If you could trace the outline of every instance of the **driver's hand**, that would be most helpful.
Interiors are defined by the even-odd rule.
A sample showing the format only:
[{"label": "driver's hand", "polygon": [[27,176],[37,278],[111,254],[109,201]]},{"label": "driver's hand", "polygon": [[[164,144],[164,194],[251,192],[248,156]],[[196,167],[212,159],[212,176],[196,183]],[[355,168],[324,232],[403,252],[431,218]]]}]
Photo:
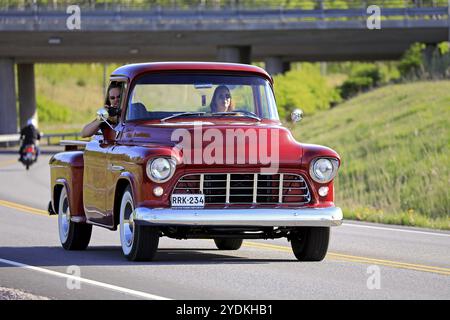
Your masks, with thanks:
[{"label": "driver's hand", "polygon": [[[108,122],[112,124],[116,124],[118,120],[118,115],[110,115],[107,120],[108,120]],[[114,108],[115,107],[105,106],[106,110],[108,110],[108,115],[109,113],[110,108]]]}]

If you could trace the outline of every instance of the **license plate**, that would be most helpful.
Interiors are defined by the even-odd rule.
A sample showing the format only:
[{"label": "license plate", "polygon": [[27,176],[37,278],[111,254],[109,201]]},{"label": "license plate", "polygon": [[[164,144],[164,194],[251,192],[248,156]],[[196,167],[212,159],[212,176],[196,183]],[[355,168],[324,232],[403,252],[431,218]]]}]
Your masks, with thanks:
[{"label": "license plate", "polygon": [[204,195],[202,194],[173,194],[175,195],[171,195],[171,206],[174,207],[204,207],[205,201]]}]

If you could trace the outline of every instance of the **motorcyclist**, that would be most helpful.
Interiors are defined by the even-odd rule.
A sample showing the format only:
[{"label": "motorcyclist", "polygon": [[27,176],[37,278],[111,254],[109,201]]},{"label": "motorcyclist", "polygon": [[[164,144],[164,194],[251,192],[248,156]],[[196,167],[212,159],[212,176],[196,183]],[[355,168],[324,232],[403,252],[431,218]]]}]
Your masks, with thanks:
[{"label": "motorcyclist", "polygon": [[39,131],[36,128],[36,122],[34,118],[32,118],[27,121],[27,125],[21,129],[20,136],[20,140],[22,141],[21,146],[19,152],[20,156],[19,160],[20,162],[23,158],[23,153],[26,145],[34,145],[36,150],[36,156],[35,160],[37,161],[38,156],[40,152],[40,150],[36,142],[38,140],[40,140],[41,136]]}]

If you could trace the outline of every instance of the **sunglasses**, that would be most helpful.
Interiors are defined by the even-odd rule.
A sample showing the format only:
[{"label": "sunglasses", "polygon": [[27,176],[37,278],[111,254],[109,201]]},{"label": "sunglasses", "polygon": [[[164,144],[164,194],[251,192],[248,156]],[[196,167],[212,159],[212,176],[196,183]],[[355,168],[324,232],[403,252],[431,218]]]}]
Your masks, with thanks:
[{"label": "sunglasses", "polygon": [[120,95],[116,96],[110,96],[109,99],[111,100],[120,99]]},{"label": "sunglasses", "polygon": [[217,98],[222,99],[231,99],[231,95],[229,94],[224,94],[226,95],[221,94],[217,96],[219,97]]}]

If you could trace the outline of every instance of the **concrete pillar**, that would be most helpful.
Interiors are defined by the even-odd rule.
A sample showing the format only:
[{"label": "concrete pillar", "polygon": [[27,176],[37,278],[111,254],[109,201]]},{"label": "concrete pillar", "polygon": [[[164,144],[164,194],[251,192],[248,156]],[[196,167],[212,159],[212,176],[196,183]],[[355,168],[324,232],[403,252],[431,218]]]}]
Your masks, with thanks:
[{"label": "concrete pillar", "polygon": [[291,63],[289,62],[283,62],[283,73],[285,73],[291,70]]},{"label": "concrete pillar", "polygon": [[284,73],[290,70],[290,64],[289,62],[285,62],[280,58],[282,57],[269,57],[265,59],[265,68],[267,72],[273,76],[279,74]]},{"label": "concrete pillar", "polygon": [[219,46],[217,52],[217,60],[220,62],[227,62],[236,63],[251,64],[251,46]]},{"label": "concrete pillar", "polygon": [[15,88],[14,60],[1,58],[0,61],[0,134],[12,134],[18,132],[17,123],[16,97]]},{"label": "concrete pillar", "polygon": [[18,84],[19,106],[20,124],[20,128],[23,128],[26,124],[28,119],[35,117],[37,122],[36,105],[35,78],[34,73],[34,64],[18,64],[17,72],[18,74]]},{"label": "concrete pillar", "polygon": [[322,76],[326,76],[327,74],[327,62],[320,62],[320,68],[321,74]]}]

